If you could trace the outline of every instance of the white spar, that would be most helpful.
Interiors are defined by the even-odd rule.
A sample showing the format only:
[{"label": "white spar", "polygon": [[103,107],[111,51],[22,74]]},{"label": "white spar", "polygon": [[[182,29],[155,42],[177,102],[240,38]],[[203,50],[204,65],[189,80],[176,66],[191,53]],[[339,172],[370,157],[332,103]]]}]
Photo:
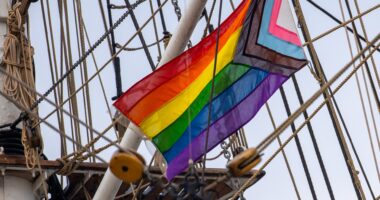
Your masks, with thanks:
[{"label": "white spar", "polygon": [[[158,66],[159,67],[166,63],[183,52],[199,19],[201,15],[207,0],[190,0],[185,13],[182,17],[178,25],[176,30],[172,36],[168,45]],[[122,181],[115,177],[112,173],[109,168],[108,168],[93,198],[95,200],[114,199],[120,186]],[[137,150],[140,144],[142,139],[142,135],[137,126],[130,122],[129,126],[120,143],[120,147],[128,149]]]}]

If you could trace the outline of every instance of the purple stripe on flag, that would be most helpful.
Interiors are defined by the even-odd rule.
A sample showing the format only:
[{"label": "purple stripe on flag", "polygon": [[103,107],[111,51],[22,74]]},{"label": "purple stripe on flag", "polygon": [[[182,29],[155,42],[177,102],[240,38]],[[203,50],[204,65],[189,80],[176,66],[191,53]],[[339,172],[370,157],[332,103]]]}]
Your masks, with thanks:
[{"label": "purple stripe on flag", "polygon": [[[210,126],[209,130],[208,151],[210,150],[241,127],[252,119],[264,104],[272,95],[272,94],[289,78],[281,75],[271,73],[267,77],[250,95],[234,108]],[[168,164],[166,175],[169,180],[173,178],[188,167],[188,162],[190,154],[190,146],[189,146],[184,150],[174,159]],[[206,137],[206,130],[191,142],[192,159],[196,161],[203,156]]]}]

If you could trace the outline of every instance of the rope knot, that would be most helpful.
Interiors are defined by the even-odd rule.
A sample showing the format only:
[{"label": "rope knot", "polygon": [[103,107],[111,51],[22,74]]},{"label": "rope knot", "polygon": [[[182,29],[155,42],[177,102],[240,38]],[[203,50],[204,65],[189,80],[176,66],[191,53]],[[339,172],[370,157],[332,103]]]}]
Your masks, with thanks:
[{"label": "rope knot", "polygon": [[77,160],[69,159],[71,160],[63,159],[60,158],[56,160],[61,163],[62,168],[57,171],[57,174],[65,176],[67,176],[74,172],[79,166],[80,162],[75,161]]}]

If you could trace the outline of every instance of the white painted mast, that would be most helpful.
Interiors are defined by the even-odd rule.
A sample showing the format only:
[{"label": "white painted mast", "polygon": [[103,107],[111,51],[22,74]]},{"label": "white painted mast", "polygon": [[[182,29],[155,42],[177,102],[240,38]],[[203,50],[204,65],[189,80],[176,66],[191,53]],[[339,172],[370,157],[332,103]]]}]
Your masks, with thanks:
[{"label": "white painted mast", "polygon": [[[21,176],[12,176],[6,173],[8,172],[4,170],[4,174],[0,174],[0,200],[15,200],[17,199],[30,200],[34,199],[33,190],[33,183],[25,178]],[[21,111],[12,103],[2,96],[0,94],[0,111],[1,109],[0,118],[0,125],[4,124],[11,123],[17,119]],[[12,6],[8,0],[0,0],[0,64],[4,51],[3,45],[4,37],[7,33],[7,25],[8,9]],[[3,88],[3,84],[5,79],[5,75],[0,72],[0,89]],[[1,67],[5,66],[0,66]]]},{"label": "white painted mast", "polygon": [[[196,25],[200,18],[205,5],[208,0],[191,0],[189,4],[185,13],[182,17],[178,25],[176,30],[172,36],[168,45],[158,66],[161,66],[180,54],[185,48],[189,40]],[[109,168],[108,168],[93,198],[95,200],[114,199],[118,191],[122,181],[115,177],[112,173]],[[130,122],[129,126],[120,143],[120,146],[127,149],[137,150],[141,142],[142,138],[141,132],[136,125]]]}]

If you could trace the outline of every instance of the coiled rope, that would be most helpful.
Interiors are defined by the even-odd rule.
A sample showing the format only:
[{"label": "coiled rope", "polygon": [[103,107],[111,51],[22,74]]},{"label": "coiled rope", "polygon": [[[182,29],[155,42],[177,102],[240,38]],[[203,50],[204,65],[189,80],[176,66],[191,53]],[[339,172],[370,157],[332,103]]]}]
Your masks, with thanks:
[{"label": "coiled rope", "polygon": [[[6,72],[21,81],[33,88],[35,87],[33,63],[32,58],[34,51],[24,32],[24,26],[23,28],[24,21],[19,9],[22,3],[18,2],[8,11],[7,26],[8,24],[8,32],[4,41],[4,52],[2,62],[1,64],[5,66]],[[3,88],[2,89],[4,93],[24,107],[29,107],[32,105],[36,98],[35,94],[30,90],[24,87],[17,81],[13,79],[9,76],[5,76]],[[36,161],[41,153],[43,152],[43,148],[41,146],[38,151],[30,146],[27,136],[26,126],[30,124],[32,126],[38,123],[38,119],[32,117],[28,118],[28,123],[23,123],[22,139],[22,143],[24,147],[24,152],[26,160],[26,166],[30,169],[36,167]],[[42,145],[42,142],[39,128],[38,126],[32,131],[39,140]],[[32,111],[37,114],[38,112],[36,108]]]}]

